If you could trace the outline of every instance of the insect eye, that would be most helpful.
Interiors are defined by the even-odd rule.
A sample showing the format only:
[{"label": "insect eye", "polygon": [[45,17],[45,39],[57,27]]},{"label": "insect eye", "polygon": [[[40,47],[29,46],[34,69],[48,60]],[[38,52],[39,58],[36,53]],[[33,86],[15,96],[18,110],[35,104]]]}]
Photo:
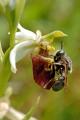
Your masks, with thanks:
[{"label": "insect eye", "polygon": [[54,83],[52,87],[52,90],[57,91],[61,90],[64,86],[64,80],[65,78],[64,77],[60,77],[59,80],[54,81]]},{"label": "insect eye", "polygon": [[62,50],[58,50],[60,51],[57,51],[54,57],[54,61],[57,62],[60,60],[62,59],[60,58],[64,55],[64,51]]}]

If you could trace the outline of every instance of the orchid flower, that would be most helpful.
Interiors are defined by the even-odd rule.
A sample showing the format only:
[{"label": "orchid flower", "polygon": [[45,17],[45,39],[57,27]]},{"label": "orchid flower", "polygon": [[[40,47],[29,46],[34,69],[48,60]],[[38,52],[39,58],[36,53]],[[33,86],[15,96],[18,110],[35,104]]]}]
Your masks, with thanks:
[{"label": "orchid flower", "polygon": [[42,40],[46,40],[47,37],[48,39],[48,40],[52,38],[52,39],[56,37],[62,37],[67,35],[60,31],[55,31],[49,34],[42,36],[40,31],[38,29],[35,34],[34,32],[33,32],[24,28],[23,28],[19,23],[17,27],[20,31],[15,33],[15,45],[11,51],[10,54],[10,59],[11,69],[13,73],[16,73],[17,69],[16,66],[16,62],[17,62],[22,59],[25,55],[28,55],[33,52],[31,51],[34,51],[34,48],[39,45],[39,44],[41,41]]},{"label": "orchid flower", "polygon": [[38,31],[35,33],[31,31],[24,29],[19,23],[17,28],[21,31],[15,33],[15,43],[17,40],[18,44],[15,45],[13,49],[12,49],[10,53],[10,57],[11,69],[13,73],[16,73],[17,69],[16,66],[16,62],[17,62],[21,59],[26,55],[31,53],[40,41],[41,39],[41,33],[42,32]]}]

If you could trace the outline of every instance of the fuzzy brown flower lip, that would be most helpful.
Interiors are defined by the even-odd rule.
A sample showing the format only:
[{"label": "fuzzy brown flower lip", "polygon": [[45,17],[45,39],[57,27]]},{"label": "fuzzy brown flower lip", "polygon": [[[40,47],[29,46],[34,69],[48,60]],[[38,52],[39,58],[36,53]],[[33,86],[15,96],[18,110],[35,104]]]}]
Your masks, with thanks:
[{"label": "fuzzy brown flower lip", "polygon": [[[54,71],[46,71],[45,69],[47,65],[48,67],[48,62],[44,60],[46,59],[42,59],[44,58],[39,55],[34,56],[32,57],[33,71],[33,75],[35,82],[43,88],[50,89],[52,87],[53,83],[52,77],[53,79],[55,74],[54,70],[52,70]],[[54,66],[53,68],[54,69]]]}]

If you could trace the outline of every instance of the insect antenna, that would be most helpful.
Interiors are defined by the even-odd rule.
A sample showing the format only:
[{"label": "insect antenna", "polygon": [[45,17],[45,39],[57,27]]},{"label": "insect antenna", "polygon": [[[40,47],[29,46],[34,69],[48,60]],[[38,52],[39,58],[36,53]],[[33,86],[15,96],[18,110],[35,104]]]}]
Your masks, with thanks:
[{"label": "insect antenna", "polygon": [[61,50],[63,50],[63,41],[61,39]]}]

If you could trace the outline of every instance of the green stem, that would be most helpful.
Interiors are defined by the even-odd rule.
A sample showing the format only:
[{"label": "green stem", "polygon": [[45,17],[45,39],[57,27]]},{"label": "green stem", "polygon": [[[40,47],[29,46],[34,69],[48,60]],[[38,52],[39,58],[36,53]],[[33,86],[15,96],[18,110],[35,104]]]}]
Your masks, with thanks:
[{"label": "green stem", "polygon": [[14,28],[10,30],[10,47],[13,47],[15,43],[15,36],[16,28]]},{"label": "green stem", "polygon": [[[7,74],[6,70],[8,69],[4,70],[4,68],[3,68],[1,73],[0,74],[0,97],[3,96],[8,85],[9,75],[10,77],[10,72]],[[4,76],[4,77],[3,78],[3,76]]]},{"label": "green stem", "polygon": [[10,50],[9,48],[5,54],[3,62],[0,67],[0,96],[3,96],[7,87],[9,78],[10,78],[11,72],[10,68],[9,57]]},{"label": "green stem", "polygon": [[[9,78],[10,78],[11,72],[11,67],[10,69],[11,65],[10,67],[9,56],[11,48],[13,48],[15,44],[15,34],[17,27],[18,21],[19,23],[19,19],[21,15],[21,13],[24,6],[25,0],[23,0],[23,5],[21,1],[22,0],[18,1],[20,0],[16,1],[16,5],[14,10],[11,10],[9,6],[6,6],[6,12],[5,13],[7,18],[9,22],[10,32],[10,47],[6,52],[4,56],[3,61],[0,67],[0,96],[3,96],[7,87]],[[22,6],[22,9],[21,8]]]}]

